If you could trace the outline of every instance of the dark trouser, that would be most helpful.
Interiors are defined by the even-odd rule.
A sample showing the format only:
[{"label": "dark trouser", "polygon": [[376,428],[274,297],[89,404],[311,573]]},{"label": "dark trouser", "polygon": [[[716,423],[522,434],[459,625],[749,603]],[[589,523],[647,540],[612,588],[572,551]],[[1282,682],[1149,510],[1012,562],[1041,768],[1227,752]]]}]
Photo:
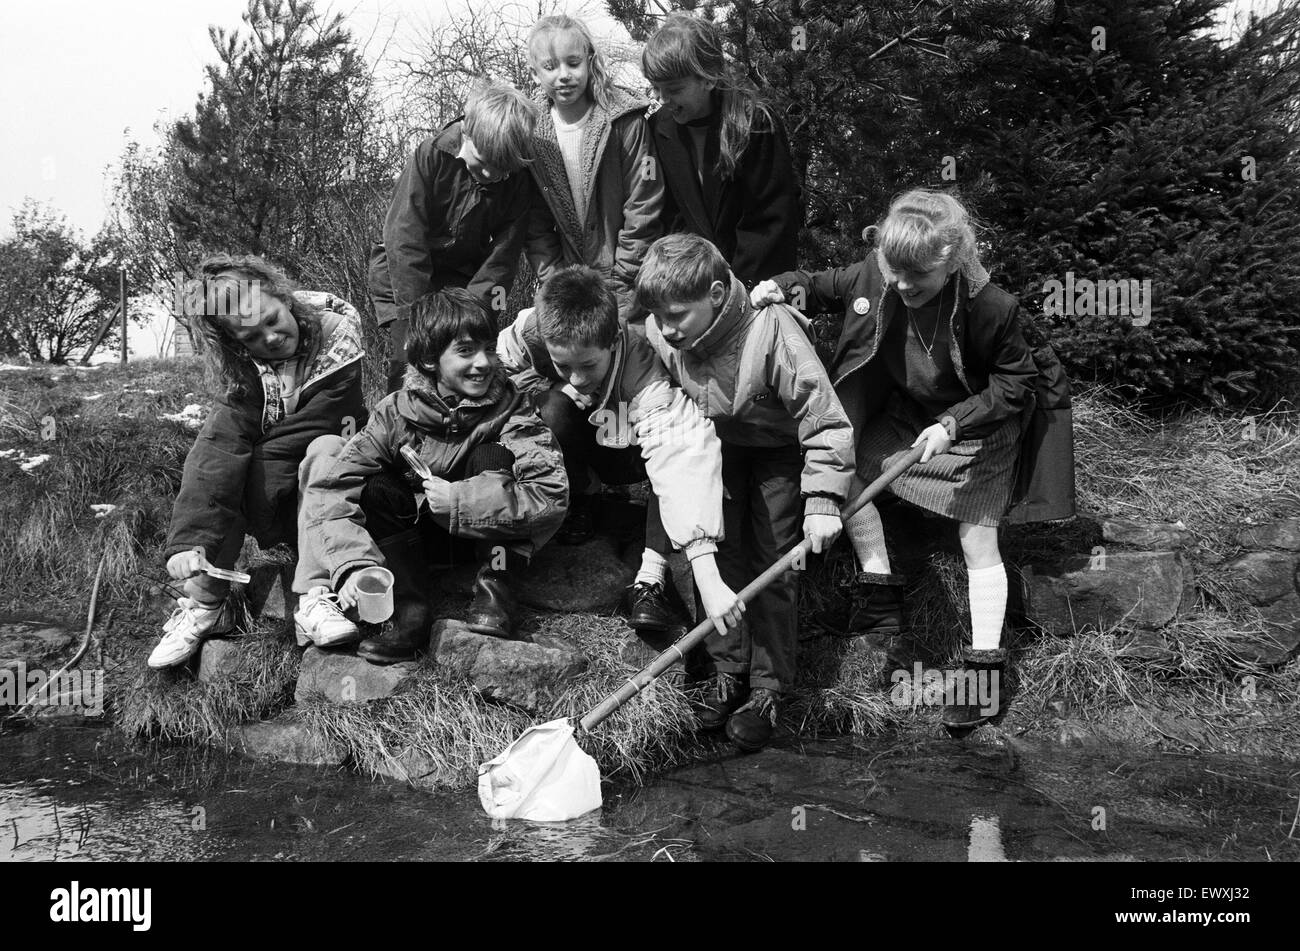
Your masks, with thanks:
[{"label": "dark trouser", "polygon": [[396,392],[402,388],[405,371],[407,366],[406,343],[409,321],[404,319],[397,319],[388,324],[389,342],[385,395]]},{"label": "dark trouser", "polygon": [[[525,559],[532,546],[527,538],[492,541],[455,536],[435,521],[426,504],[418,511],[413,488],[395,473],[384,471],[368,479],[362,491],[360,505],[365,517],[366,530],[377,544],[387,539],[413,529],[420,531],[424,554],[429,564],[445,565],[504,563],[505,553],[512,552]],[[498,443],[484,443],[470,453],[463,473],[448,473],[449,482],[471,477],[485,471],[508,467],[513,464],[512,454]]]},{"label": "dark trouser", "polygon": [[[572,498],[588,494],[591,487],[589,470],[594,470],[603,483],[610,485],[629,485],[644,481],[647,477],[639,446],[613,448],[600,445],[596,438],[598,430],[589,420],[589,412],[579,409],[558,385],[538,395],[536,405],[543,420],[555,436],[561,448]],[[671,546],[655,508],[646,525],[646,547],[666,556],[670,552]]]},{"label": "dark trouser", "polygon": [[[800,483],[803,461],[798,447],[762,448],[744,447],[723,442],[723,515],[725,536],[715,555],[722,580],[737,593],[800,542],[802,537]],[[734,674],[754,688],[767,688],[781,693],[793,687],[796,669],[798,572],[790,569],[750,602],[741,625],[723,637],[712,631],[703,643],[703,653],[694,655],[690,665],[693,676],[718,672]],[[698,595],[695,610],[701,621],[705,616]]]}]

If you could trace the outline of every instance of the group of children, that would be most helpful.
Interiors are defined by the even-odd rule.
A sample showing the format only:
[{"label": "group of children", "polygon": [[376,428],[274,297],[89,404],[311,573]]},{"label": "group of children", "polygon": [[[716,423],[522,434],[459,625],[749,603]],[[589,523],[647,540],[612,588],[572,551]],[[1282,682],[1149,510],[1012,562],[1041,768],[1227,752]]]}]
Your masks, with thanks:
[{"label": "group of children", "polygon": [[[700,729],[724,729],[741,750],[758,750],[771,739],[781,701],[796,680],[797,572],[789,571],[746,605],[735,594],[803,539],[822,553],[846,530],[861,568],[853,633],[889,637],[903,630],[902,580],[890,564],[879,513],[868,505],[842,525],[840,512],[856,493],[910,446],[925,445],[923,459],[893,485],[898,497],[956,521],[969,570],[973,641],[967,664],[997,669],[1007,587],[996,530],[1014,499],[1032,497],[1036,519],[1071,515],[1073,486],[1040,478],[1035,449],[1068,450],[1068,391],[1048,350],[1031,352],[1018,329],[1015,299],[988,283],[965,210],[951,194],[913,190],[895,201],[879,225],[875,250],[853,267],[814,273],[795,269],[801,206],[784,131],[747,83],[727,66],[715,27],[686,14],[671,14],[645,47],[642,70],[663,103],[659,110],[614,85],[586,26],[563,15],[542,18],[527,40],[539,101],[497,84],[472,94],[464,117],[420,145],[403,171],[370,266],[375,310],[389,334],[388,394],[367,414],[360,397],[360,325],[356,311],[336,299],[297,291],[258,259],[209,258],[201,268],[212,289],[257,284],[262,315],[206,314],[201,327],[227,384],[187,460],[168,543],[168,572],[186,586],[149,665],[177,666],[229,626],[223,585],[203,572],[233,567],[246,531],[263,544],[297,540],[298,641],[325,647],[351,646],[373,664],[414,659],[429,643],[431,566],[478,565],[467,624],[484,635],[519,637],[515,582],[541,545],[581,542],[592,534],[592,473],[607,485],[650,482],[645,551],[629,594],[630,624],[652,642],[676,622],[666,556],[684,549],[693,576],[697,614],[714,628],[689,663]],[[381,565],[393,573],[393,620],[367,639],[349,616],[364,570]],[[540,276],[534,304],[500,329],[492,307],[503,299],[525,254]],[[846,315],[834,361],[823,367],[803,315],[786,301]],[[955,706],[943,715],[954,729],[981,722],[979,708]]]}]

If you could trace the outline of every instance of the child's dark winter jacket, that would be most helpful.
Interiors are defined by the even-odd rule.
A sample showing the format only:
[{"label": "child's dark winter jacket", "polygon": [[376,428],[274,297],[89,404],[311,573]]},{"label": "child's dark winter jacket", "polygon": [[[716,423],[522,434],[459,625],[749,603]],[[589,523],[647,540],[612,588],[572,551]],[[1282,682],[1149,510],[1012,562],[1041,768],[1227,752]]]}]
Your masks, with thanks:
[{"label": "child's dark winter jacket", "polygon": [[[551,231],[549,216],[528,172],[518,172],[489,185],[478,184],[458,155],[462,142],[462,122],[458,120],[418,146],[397,181],[384,226],[382,243],[373,247],[370,265],[370,287],[381,327],[395,319],[409,319],[409,307],[426,293],[449,286],[464,287],[490,307],[494,304],[494,288],[511,289],[525,243],[544,246]],[[538,233],[529,239],[530,227]]]},{"label": "child's dark winter jacket", "polygon": [[[634,281],[648,247],[660,236],[664,197],[663,179],[655,167],[655,155],[645,115],[650,103],[616,87],[610,88],[608,108],[594,103],[583,134],[582,169],[589,198],[584,221],[579,221],[563,157],[557,141],[549,99],[540,99],[541,117],[533,140],[535,160],[529,168],[551,213],[561,249],[560,265],[588,265],[613,279],[621,315],[634,310]],[[546,245],[530,238],[529,256],[536,268],[545,261]],[[544,268],[538,267],[542,280],[548,276]]]},{"label": "child's dark winter jacket", "polygon": [[713,242],[747,288],[770,276],[797,267],[797,240],[803,217],[802,195],[795,177],[787,136],[780,123],[773,127],[757,112],[747,147],[741,155],[732,178],[722,181],[715,170],[720,140],[720,123],[711,123],[707,129],[703,186],[698,178],[684,129],[662,108],[649,117],[655,146],[665,181],[664,229],[666,233],[685,232],[696,234]]},{"label": "child's dark winter jacket", "polygon": [[[1031,351],[1020,330],[1017,300],[990,283],[973,293],[965,275],[958,274],[958,304],[950,321],[949,334],[953,366],[970,396],[941,413],[957,421],[957,439],[985,437],[1007,419],[1021,413],[1025,422],[1012,506],[1007,519],[1012,523],[1067,518],[1074,514],[1074,473],[1070,388],[1063,369],[1050,346]],[[808,313],[844,311],[844,322],[829,374],[855,427],[884,409],[891,385],[888,373],[872,364],[888,327],[906,305],[885,283],[874,254],[848,267],[819,272],[792,271],[772,277],[790,301],[804,301]]]},{"label": "child's dark winter jacket", "polygon": [[[369,422],[306,489],[300,531],[318,535],[312,542],[336,589],[351,569],[384,563],[378,546],[367,532],[360,503],[362,490],[368,479],[386,469],[404,475],[415,494],[424,490],[399,451],[410,445],[435,476],[450,481],[449,513],[444,526],[451,535],[471,539],[530,542],[534,552],[557,531],[567,511],[568,483],[560,451],[550,431],[505,376],[499,373],[486,396],[479,400],[461,399],[453,408],[438,394],[434,383],[413,368],[408,368],[404,389],[385,397],[375,408]],[[477,445],[495,440],[514,454],[512,471],[488,471],[462,479],[467,457]]]},{"label": "child's dark winter jacket", "polygon": [[[166,557],[197,547],[204,548],[209,559],[214,558],[231,527],[240,515],[247,517],[247,530],[264,548],[280,542],[294,543],[299,467],[309,444],[319,436],[352,432],[367,422],[361,383],[361,328],[359,314],[349,303],[322,292],[299,292],[296,297],[320,311],[321,327],[310,350],[284,365],[274,366],[251,360],[243,397],[232,388],[219,396],[187,457],[164,553]],[[286,388],[283,377],[302,382]]]}]

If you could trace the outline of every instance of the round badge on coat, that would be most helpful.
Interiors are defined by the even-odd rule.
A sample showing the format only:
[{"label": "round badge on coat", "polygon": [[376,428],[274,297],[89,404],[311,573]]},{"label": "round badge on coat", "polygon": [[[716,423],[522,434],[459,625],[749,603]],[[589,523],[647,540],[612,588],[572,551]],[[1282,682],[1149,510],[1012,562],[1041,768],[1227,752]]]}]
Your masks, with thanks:
[{"label": "round badge on coat", "polygon": [[853,301],[853,309],[857,315],[866,315],[870,309],[870,300],[864,297],[859,297]]}]

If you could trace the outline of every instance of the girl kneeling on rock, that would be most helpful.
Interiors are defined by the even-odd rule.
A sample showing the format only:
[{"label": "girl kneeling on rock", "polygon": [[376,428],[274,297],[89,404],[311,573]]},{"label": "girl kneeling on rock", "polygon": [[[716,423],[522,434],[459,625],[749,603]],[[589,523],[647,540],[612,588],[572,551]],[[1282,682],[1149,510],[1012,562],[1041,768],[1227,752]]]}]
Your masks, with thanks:
[{"label": "girl kneeling on rock", "polygon": [[550,431],[501,369],[496,354],[497,329],[492,315],[466,289],[448,288],[422,297],[414,306],[407,341],[408,367],[403,388],[377,404],[367,426],[335,454],[318,456],[307,473],[301,524],[302,545],[320,554],[320,578],[295,578],[295,590],[309,594],[322,585],[337,592],[341,608],[356,604],[359,569],[382,564],[394,575],[394,613],[391,625],[378,636],[361,641],[356,653],[375,664],[388,664],[414,659],[427,645],[431,627],[430,566],[472,562],[479,566],[466,623],[471,630],[510,639],[517,635],[517,605],[512,589],[530,558],[558,529],[566,513],[568,484],[559,447]]},{"label": "girl kneeling on rock", "polygon": [[[300,467],[317,437],[352,431],[367,419],[361,387],[361,323],[354,307],[327,293],[295,290],[284,274],[257,257],[233,257],[222,254],[202,261],[193,317],[206,342],[206,357],[224,386],[186,459],[165,549],[169,576],[184,583],[183,593],[147,663],[155,670],[183,664],[199,650],[204,639],[231,630],[234,621],[225,606],[230,583],[204,573],[207,568],[232,569],[248,533],[263,547],[296,542]],[[325,602],[312,608],[313,619],[331,612],[338,610]]]},{"label": "girl kneeling on rock", "polygon": [[[1058,519],[1073,516],[1073,463],[1068,384],[1058,361],[1047,346],[1032,351],[1021,333],[1016,299],[992,284],[979,261],[974,228],[965,208],[952,194],[918,189],[896,198],[879,227],[876,253],[849,267],[820,272],[788,271],[758,285],[751,296],[756,303],[804,298],[808,312],[844,310],[845,320],[829,374],[855,429],[858,491],[914,446],[925,445],[922,458],[890,486],[897,498],[956,521],[968,573],[972,644],[964,652],[965,666],[1001,683],[1006,653],[1001,642],[1009,586],[998,543],[998,527],[1015,499],[1014,521]],[[893,572],[877,507],[867,504],[845,526],[860,565],[856,633],[895,637],[903,628],[902,578]],[[953,731],[972,729],[998,712],[973,702],[946,706],[942,721]]]}]

